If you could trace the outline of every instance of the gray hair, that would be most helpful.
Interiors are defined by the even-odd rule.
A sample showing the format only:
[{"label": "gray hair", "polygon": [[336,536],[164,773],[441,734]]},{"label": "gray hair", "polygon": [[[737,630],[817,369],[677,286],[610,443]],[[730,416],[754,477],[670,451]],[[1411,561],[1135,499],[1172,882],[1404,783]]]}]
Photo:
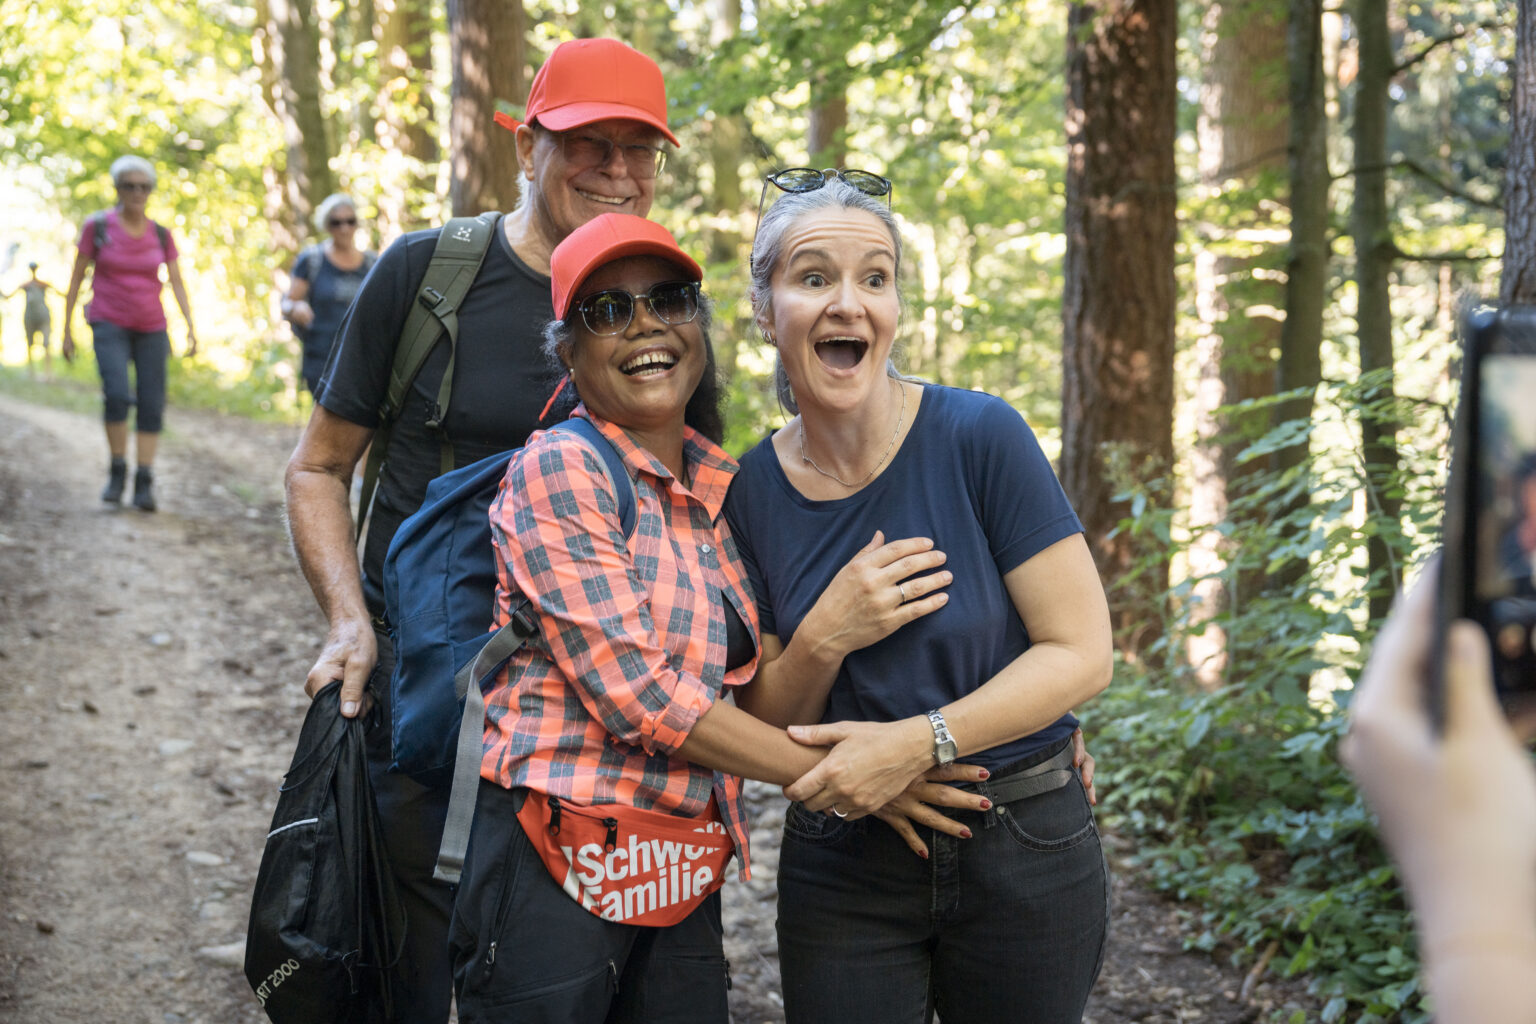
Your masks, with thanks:
[{"label": "gray hair", "polygon": [[[774,202],[762,216],[754,240],[750,264],[752,309],[756,318],[767,318],[772,312],[772,277],[783,258],[783,242],[788,229],[803,217],[822,210],[851,209],[870,213],[885,226],[891,237],[895,259],[893,282],[901,301],[900,276],[903,247],[899,229],[893,214],[887,204],[834,177],[818,189],[809,192],[785,194]],[[792,413],[798,413],[799,409],[781,359],[776,355],[774,381],[778,401]],[[886,367],[888,376],[901,377],[889,359]]]},{"label": "gray hair", "polygon": [[123,176],[130,173],[137,172],[146,176],[152,189],[157,183],[157,174],[152,164],[143,157],[135,155],[125,155],[118,158],[111,164],[110,171],[111,180],[114,186],[120,185]]},{"label": "gray hair", "polygon": [[328,220],[336,208],[343,206],[350,208],[356,213],[358,204],[348,195],[343,193],[333,193],[322,200],[315,210],[313,221],[317,230],[323,232],[328,229]]}]

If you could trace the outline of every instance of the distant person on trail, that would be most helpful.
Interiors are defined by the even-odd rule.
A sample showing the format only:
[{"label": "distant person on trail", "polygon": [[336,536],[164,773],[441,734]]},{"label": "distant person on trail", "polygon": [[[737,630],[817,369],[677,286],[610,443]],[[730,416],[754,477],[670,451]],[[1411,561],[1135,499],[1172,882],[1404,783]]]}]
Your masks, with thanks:
[{"label": "distant person on trail", "polygon": [[344,316],[378,254],[358,249],[355,243],[358,226],[357,203],[347,194],[335,193],[322,200],[314,214],[315,227],[329,235],[324,241],[305,248],[295,260],[290,287],[281,300],[281,310],[301,343],[301,373],[306,389],[314,395]]},{"label": "distant person on trail", "polygon": [[38,277],[38,263],[34,261],[27,264],[32,276],[2,297],[9,298],[19,289],[24,292],[24,304],[23,323],[26,340],[26,360],[28,372],[32,372],[32,350],[34,345],[41,344],[45,376],[52,377],[51,330],[51,314],[46,301],[46,293],[53,287]]},{"label": "distant person on trail", "polygon": [[389,246],[362,285],[315,392],[316,407],[286,470],[287,509],[294,549],[329,624],[323,648],[305,683],[310,696],[333,679],[343,679],[342,713],[350,717],[362,711],[366,683],[381,715],[369,733],[371,771],[394,870],[407,906],[410,932],[398,979],[399,1021],[439,1024],[447,1019],[452,986],[447,938],[453,891],[432,878],[449,792],[420,785],[405,774],[386,772],[391,759],[389,685],[394,657],[383,619],[382,566],[384,554],[400,522],[419,507],[429,482],[441,473],[445,444],[458,466],[522,444],[537,426],[554,384],[542,352],[542,328],[552,317],[549,257],[557,243],[600,213],[648,214],[666,145],[678,143],[667,127],[667,102],[661,71],[653,61],[615,39],[580,39],[560,44],[534,78],[523,124],[498,114],[498,121],[514,130],[523,191],[518,208],[500,219],[482,265],[459,309],[451,399],[440,430],[428,426],[450,357],[447,344],[438,344],[417,376],[389,433],[360,567],[348,495],[354,467],[375,436],[399,337],[439,239],[438,230],[412,232]]},{"label": "distant person on trail", "polygon": [[1381,836],[1395,859],[1414,914],[1424,973],[1440,1024],[1536,1024],[1536,769],[1525,746],[1536,723],[1517,716],[1512,729],[1496,699],[1489,642],[1481,626],[1467,620],[1450,624],[1445,646],[1444,735],[1435,735],[1426,712],[1425,689],[1434,632],[1438,563],[1403,597],[1379,633],[1350,707],[1350,726],[1340,754],[1379,820]]},{"label": "distant person on trail", "polygon": [[[146,217],[146,205],[157,181],[154,167],[140,156],[120,156],[111,166],[111,177],[119,200],[114,208],[91,215],[83,225],[67,294],[61,349],[66,360],[73,360],[72,316],[87,268],[93,264],[92,297],[84,311],[93,332],[94,347],[103,387],[105,428],[110,454],[109,479],[101,494],[103,503],[121,505],[127,471],[129,405],[136,405],[134,507],[147,512],[156,511],[152,468],[163,420],[170,341],[160,295],[159,266],[165,264],[170,286],[187,327],[186,357],[196,354],[197,342],[178,259],[179,253],[169,230]],[[133,366],[134,383],[130,385],[129,363]]]}]

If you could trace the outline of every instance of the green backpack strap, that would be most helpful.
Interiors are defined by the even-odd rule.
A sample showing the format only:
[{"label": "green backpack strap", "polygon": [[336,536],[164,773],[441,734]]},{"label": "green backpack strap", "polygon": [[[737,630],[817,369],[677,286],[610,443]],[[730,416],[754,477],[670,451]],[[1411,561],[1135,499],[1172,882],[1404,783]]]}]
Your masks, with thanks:
[{"label": "green backpack strap", "polygon": [[440,434],[440,474],[453,468],[452,446],[443,426],[449,406],[455,363],[459,307],[479,271],[502,215],[492,210],[474,217],[453,217],[441,229],[435,249],[397,341],[385,398],[379,409],[379,424],[365,466],[357,515],[357,528],[361,533],[386,456],[390,434],[412,384],[430,354],[444,335],[449,341],[449,358],[426,426]]}]

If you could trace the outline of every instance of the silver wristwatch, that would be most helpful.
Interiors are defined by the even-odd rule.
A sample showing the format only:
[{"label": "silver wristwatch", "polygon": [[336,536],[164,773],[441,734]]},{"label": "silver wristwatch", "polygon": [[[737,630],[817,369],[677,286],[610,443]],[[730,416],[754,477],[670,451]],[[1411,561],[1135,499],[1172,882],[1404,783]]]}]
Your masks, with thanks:
[{"label": "silver wristwatch", "polygon": [[942,766],[954,762],[958,753],[957,745],[949,731],[942,712],[936,708],[926,713],[934,733],[934,757],[936,765]]}]

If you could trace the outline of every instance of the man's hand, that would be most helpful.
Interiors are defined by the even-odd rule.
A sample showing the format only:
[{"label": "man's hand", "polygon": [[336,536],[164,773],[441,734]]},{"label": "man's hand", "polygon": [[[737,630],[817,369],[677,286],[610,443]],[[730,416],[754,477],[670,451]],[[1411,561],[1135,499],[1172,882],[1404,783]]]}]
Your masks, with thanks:
[{"label": "man's hand", "polygon": [[319,690],[334,680],[341,679],[340,709],[344,717],[353,718],[366,709],[363,705],[364,689],[377,661],[377,643],[371,623],[364,621],[346,620],[335,625],[329,630],[322,651],[307,677],[305,692],[312,699]]}]

